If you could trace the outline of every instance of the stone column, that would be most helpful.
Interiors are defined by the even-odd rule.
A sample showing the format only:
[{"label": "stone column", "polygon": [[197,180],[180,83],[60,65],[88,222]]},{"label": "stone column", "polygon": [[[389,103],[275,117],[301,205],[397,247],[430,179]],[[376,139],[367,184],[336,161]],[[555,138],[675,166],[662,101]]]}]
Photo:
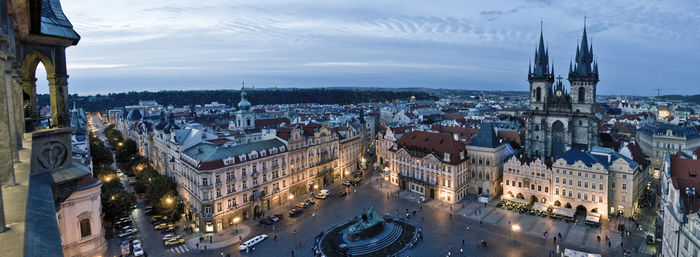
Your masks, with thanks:
[{"label": "stone column", "polygon": [[68,91],[67,84],[68,77],[66,70],[65,47],[54,47],[54,62],[55,74],[50,75],[48,76],[50,91],[50,98],[52,118],[52,124],[56,127],[70,127],[70,115],[68,99]]},{"label": "stone column", "polygon": [[[37,102],[36,87],[36,83],[37,79],[35,77],[29,78],[25,77],[22,81],[23,94],[24,92],[30,96],[29,105],[28,107],[31,108],[32,113],[32,117],[24,117],[27,118],[38,118],[38,109]],[[24,107],[24,100],[22,97],[23,100],[22,103]]]},{"label": "stone column", "polygon": [[5,97],[7,116],[6,122],[8,123],[8,129],[7,133],[10,139],[10,152],[13,160],[18,162],[19,158],[18,151],[17,152],[18,146],[17,133],[16,128],[17,126],[15,117],[14,90],[13,86],[12,69],[10,69],[9,65],[4,65],[6,69],[4,71],[3,77],[3,82],[5,89]]},{"label": "stone column", "polygon": [[[16,147],[13,147],[14,137],[13,139],[10,132],[12,129],[10,119],[12,119],[9,113],[8,108],[10,107],[7,100],[8,94],[6,83],[7,83],[7,76],[4,72],[0,74],[0,98],[2,102],[0,102],[0,184],[4,185],[5,187],[14,185],[15,181],[13,163],[13,152],[16,152]],[[0,64],[0,70],[4,70],[8,66],[4,64]]]},{"label": "stone column", "polygon": [[16,130],[17,131],[18,149],[20,149],[23,147],[22,142],[23,138],[23,134],[25,130],[24,117],[23,98],[22,91],[23,93],[22,84],[22,75],[20,71],[18,66],[12,70],[14,71],[13,76],[13,83],[15,104],[14,108],[15,112],[15,119],[17,123]]}]

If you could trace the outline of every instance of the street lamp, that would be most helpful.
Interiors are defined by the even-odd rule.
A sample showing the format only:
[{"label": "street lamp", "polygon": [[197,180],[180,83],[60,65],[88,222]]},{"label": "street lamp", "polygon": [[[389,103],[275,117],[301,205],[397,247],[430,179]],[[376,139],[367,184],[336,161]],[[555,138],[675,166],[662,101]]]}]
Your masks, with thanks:
[{"label": "street lamp", "polygon": [[514,224],[510,226],[512,227],[511,228],[513,232],[514,238],[514,243],[517,243],[517,240],[516,235],[519,230],[520,230],[520,226],[518,224]]},{"label": "street lamp", "polygon": [[237,234],[238,232],[238,223],[240,220],[240,218],[239,217],[235,217],[233,220],[235,225],[236,225],[235,229],[235,233],[233,234]]},{"label": "street lamp", "polygon": [[120,147],[124,145],[123,144],[122,142],[118,142],[118,144],[116,144]]},{"label": "street lamp", "polygon": [[294,195],[293,194],[289,194],[288,198],[290,203],[290,209],[292,206],[292,200],[294,199]]},{"label": "street lamp", "polygon": [[164,200],[167,205],[169,205],[173,204],[174,201],[172,197],[168,196],[166,196]]}]

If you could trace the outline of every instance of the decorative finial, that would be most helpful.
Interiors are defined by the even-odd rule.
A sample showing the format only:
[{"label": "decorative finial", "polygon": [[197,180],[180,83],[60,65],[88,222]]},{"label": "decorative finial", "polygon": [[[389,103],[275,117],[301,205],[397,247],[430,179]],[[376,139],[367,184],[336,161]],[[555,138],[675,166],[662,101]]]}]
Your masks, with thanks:
[{"label": "decorative finial", "polygon": [[245,81],[243,79],[242,83],[242,87],[243,89],[245,85]]}]

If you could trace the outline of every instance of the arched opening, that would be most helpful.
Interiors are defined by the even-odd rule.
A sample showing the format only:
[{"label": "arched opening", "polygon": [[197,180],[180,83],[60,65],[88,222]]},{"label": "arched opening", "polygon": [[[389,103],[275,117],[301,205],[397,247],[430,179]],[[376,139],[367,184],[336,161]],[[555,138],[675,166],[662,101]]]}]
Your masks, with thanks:
[{"label": "arched opening", "polygon": [[558,206],[557,207],[561,206],[561,202],[558,200],[557,199],[554,203],[554,206]]},{"label": "arched opening", "polygon": [[587,212],[587,209],[582,205],[578,205],[576,208],[576,210],[575,215],[577,216],[581,215],[585,216]]},{"label": "arched opening", "polygon": [[578,102],[580,102],[580,103],[585,101],[585,88],[583,87],[579,87],[578,92]]},{"label": "arched opening", "polygon": [[571,209],[572,207],[572,205],[571,204],[567,202],[565,206],[565,208],[567,208]]},{"label": "arched opening", "polygon": [[564,125],[561,121],[557,120],[552,125],[552,131],[551,152],[551,156],[557,156],[565,152],[565,130]]},{"label": "arched opening", "polygon": [[522,193],[518,193],[516,197],[517,198],[521,199],[525,199]]},{"label": "arched opening", "polygon": [[541,101],[541,89],[539,86],[536,90],[536,101],[539,101],[537,102]]},{"label": "arched opening", "polygon": [[[23,104],[25,121],[25,130],[28,132],[33,130],[35,126],[50,126],[54,125],[60,127],[69,126],[68,94],[66,86],[65,76],[56,76],[56,69],[52,60],[45,54],[38,51],[33,51],[25,55],[22,65],[23,81],[22,80],[23,96]],[[37,77],[47,78],[39,81],[39,93],[49,93],[50,103],[50,108],[46,108],[42,113],[42,108],[49,106],[39,106],[37,95]],[[50,113],[45,110],[50,109]]]},{"label": "arched opening", "polygon": [[546,198],[543,198],[539,200],[541,201],[539,202],[543,203],[547,203],[547,202]]},{"label": "arched opening", "polygon": [[530,203],[534,203],[539,201],[538,200],[536,196],[532,195],[530,198]]},{"label": "arched opening", "polygon": [[514,197],[513,193],[510,191],[508,191],[507,194],[508,196],[513,197]]},{"label": "arched opening", "polygon": [[598,213],[598,209],[596,208],[594,208],[590,211],[593,213]]},{"label": "arched opening", "polygon": [[81,237],[86,237],[91,235],[91,226],[89,217],[84,219],[80,220],[79,225],[80,227]]}]

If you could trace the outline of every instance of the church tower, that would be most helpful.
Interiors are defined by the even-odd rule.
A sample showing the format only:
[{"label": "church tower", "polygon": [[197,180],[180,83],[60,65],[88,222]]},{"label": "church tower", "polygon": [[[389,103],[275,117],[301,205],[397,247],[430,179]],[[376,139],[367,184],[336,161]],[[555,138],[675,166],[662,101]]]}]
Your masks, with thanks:
[{"label": "church tower", "polygon": [[241,99],[238,105],[239,110],[235,112],[236,120],[236,127],[241,130],[250,129],[255,129],[255,121],[253,112],[250,111],[251,103],[245,98],[247,94],[245,91],[243,86],[241,89]]},{"label": "church tower", "polygon": [[584,25],[582,37],[580,44],[576,49],[575,62],[570,64],[568,79],[570,83],[571,89],[572,110],[574,114],[573,121],[575,125],[573,133],[573,144],[590,149],[591,146],[597,144],[598,134],[597,123],[595,119],[596,95],[597,84],[599,80],[597,61],[594,61],[593,50],[592,44],[589,45],[586,30],[586,22],[584,18]]},{"label": "church tower", "polygon": [[526,121],[526,153],[532,156],[547,157],[555,157],[572,148],[590,150],[592,146],[598,145],[598,122],[595,117],[595,101],[598,72],[597,63],[593,60],[592,46],[589,46],[584,21],[584,28],[582,41],[576,52],[576,61],[570,64],[568,79],[571,85],[568,92],[562,82],[563,77],[559,76],[556,85],[553,85],[555,77],[554,70],[549,63],[548,49],[544,45],[543,35],[541,30],[538,48],[535,53],[535,60],[530,65],[528,72],[528,80],[530,84],[529,100],[530,104]]}]

